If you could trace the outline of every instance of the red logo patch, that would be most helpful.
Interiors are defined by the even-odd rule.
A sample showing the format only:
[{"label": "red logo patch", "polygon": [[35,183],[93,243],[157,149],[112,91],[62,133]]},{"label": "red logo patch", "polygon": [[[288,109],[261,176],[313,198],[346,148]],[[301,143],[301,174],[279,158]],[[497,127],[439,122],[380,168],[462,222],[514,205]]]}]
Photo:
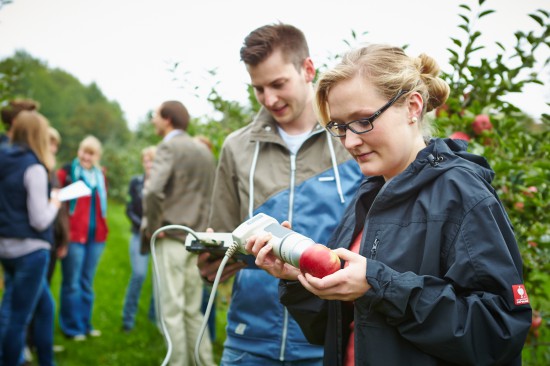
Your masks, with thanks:
[{"label": "red logo patch", "polygon": [[514,296],[514,301],[515,305],[518,305],[529,304],[529,299],[527,293],[523,284],[519,284],[521,285],[512,285],[512,288]]}]

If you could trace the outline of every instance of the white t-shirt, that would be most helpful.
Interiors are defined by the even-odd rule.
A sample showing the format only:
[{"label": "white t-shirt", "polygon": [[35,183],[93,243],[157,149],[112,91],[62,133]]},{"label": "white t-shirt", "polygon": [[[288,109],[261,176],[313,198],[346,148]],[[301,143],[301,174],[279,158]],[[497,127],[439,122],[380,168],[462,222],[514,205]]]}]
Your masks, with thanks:
[{"label": "white t-shirt", "polygon": [[310,132],[309,131],[301,134],[295,135],[290,135],[283,130],[280,126],[277,126],[278,131],[284,141],[291,152],[292,154],[296,155],[297,152],[302,144],[307,138],[310,134]]}]

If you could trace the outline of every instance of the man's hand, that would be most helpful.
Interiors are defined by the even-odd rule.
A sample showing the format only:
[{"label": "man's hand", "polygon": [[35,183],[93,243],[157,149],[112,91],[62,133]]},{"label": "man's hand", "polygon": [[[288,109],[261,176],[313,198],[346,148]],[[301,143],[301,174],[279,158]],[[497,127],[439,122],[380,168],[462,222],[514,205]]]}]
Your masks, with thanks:
[{"label": "man's hand", "polygon": [[[224,257],[207,252],[198,254],[197,264],[202,278],[208,282],[213,283],[217,274],[219,268]],[[236,260],[231,257],[227,262],[223,270],[220,280],[222,283],[230,278],[241,269],[246,267],[245,263]],[[205,232],[214,232],[210,227]]]},{"label": "man's hand", "polygon": [[[209,283],[213,283],[214,281],[223,258],[208,252],[203,252],[198,255],[197,265],[199,269],[201,277]],[[220,280],[222,282],[226,281],[241,269],[246,267],[246,264],[231,258],[227,262],[223,270]]]}]

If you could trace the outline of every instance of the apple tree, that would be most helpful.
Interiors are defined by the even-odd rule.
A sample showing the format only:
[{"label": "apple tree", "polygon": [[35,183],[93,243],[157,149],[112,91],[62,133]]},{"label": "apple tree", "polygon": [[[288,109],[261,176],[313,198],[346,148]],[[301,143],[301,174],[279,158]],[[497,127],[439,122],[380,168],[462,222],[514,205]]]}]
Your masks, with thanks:
[{"label": "apple tree", "polygon": [[535,24],[535,30],[527,32],[515,31],[515,46],[509,51],[499,42],[495,42],[499,51],[488,58],[476,58],[478,51],[485,47],[479,43],[483,35],[474,29],[474,24],[495,11],[484,8],[484,0],[479,0],[477,10],[468,5],[460,5],[461,13],[460,38],[451,38],[453,46],[449,49],[452,72],[442,75],[451,87],[451,94],[445,105],[435,112],[435,123],[442,137],[460,138],[469,141],[469,151],[485,156],[497,174],[493,184],[506,208],[514,227],[524,263],[524,279],[534,312],[532,328],[524,352],[524,364],[548,364],[550,360],[548,322],[550,311],[550,224],[548,213],[550,206],[550,115],[544,114],[537,121],[506,100],[510,93],[521,93],[528,84],[542,84],[537,67],[547,71],[550,60],[548,56],[550,30],[549,11],[539,10],[529,16]]}]

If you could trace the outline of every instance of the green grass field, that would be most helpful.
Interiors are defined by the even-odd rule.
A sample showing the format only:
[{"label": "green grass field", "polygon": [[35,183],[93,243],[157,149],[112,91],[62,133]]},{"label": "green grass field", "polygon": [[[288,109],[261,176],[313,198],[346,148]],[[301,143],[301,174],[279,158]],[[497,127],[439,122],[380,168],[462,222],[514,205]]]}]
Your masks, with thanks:
[{"label": "green grass field", "polygon": [[[147,317],[149,302],[152,290],[151,268],[142,291],[136,322],[136,326],[132,332],[126,333],[122,331],[122,308],[126,289],[131,273],[128,250],[130,231],[130,224],[125,214],[123,205],[110,202],[108,211],[109,235],[106,247],[97,270],[94,285],[96,295],[93,316],[93,326],[102,331],[102,336],[97,338],[90,338],[82,342],[76,342],[65,338],[59,330],[56,313],[55,336],[54,343],[65,347],[65,351],[55,354],[55,360],[59,366],[107,365],[160,365],[166,354],[166,349],[163,337],[155,325]],[[225,316],[224,304],[226,297],[220,292],[218,297],[217,336],[217,341],[214,345],[215,359],[219,361],[224,336]],[[52,290],[57,306],[58,302],[61,277],[59,262],[52,280]]]}]

